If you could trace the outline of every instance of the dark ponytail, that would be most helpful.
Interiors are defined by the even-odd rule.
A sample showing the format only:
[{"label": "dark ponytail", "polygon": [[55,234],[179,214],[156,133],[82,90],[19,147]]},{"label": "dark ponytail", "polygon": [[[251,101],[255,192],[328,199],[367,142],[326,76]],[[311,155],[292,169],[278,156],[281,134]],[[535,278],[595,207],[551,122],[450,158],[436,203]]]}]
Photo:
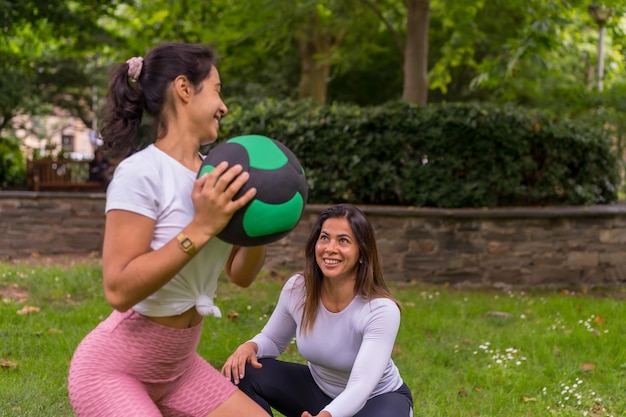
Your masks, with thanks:
[{"label": "dark ponytail", "polygon": [[101,133],[107,153],[114,158],[123,158],[133,153],[134,143],[142,118],[144,108],[143,97],[139,89],[131,85],[128,76],[129,64],[123,63],[114,70],[109,86],[106,110],[104,115]]},{"label": "dark ponytail", "polygon": [[[154,48],[144,58],[136,83],[130,82],[128,62],[121,64],[114,69],[110,82],[101,133],[108,155],[114,158],[124,158],[139,150],[167,133],[168,127],[164,112],[167,99],[167,89],[177,76],[181,75],[186,77],[196,89],[201,88],[201,84],[209,75],[212,66],[217,64],[217,57],[211,48],[202,45],[179,43],[167,43]],[[154,120],[152,138],[148,139],[140,137],[143,130],[142,121],[144,112]]]}]

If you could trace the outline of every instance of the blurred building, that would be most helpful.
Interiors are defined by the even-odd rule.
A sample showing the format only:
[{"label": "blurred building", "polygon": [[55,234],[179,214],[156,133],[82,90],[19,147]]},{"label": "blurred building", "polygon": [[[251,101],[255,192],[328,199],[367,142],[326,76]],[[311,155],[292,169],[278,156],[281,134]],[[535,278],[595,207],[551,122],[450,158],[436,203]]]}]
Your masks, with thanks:
[{"label": "blurred building", "polygon": [[29,159],[36,155],[40,157],[48,157],[48,156],[69,158],[78,160],[85,159],[92,159],[96,148],[101,145],[101,141],[96,135],[94,131],[87,127],[81,119],[73,116],[62,110],[57,110],[54,114],[35,116],[21,115],[14,118],[13,123],[13,130],[16,136],[22,140],[23,149]]}]

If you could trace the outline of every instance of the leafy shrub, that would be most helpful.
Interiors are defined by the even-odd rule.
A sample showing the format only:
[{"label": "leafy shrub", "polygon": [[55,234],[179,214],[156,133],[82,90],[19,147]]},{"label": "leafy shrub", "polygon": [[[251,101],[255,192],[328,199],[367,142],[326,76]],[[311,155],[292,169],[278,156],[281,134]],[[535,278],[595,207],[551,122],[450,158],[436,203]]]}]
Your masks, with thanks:
[{"label": "leafy shrub", "polygon": [[241,100],[229,104],[232,112],[224,119],[225,137],[247,134],[261,134],[280,140],[293,150],[305,168],[309,184],[309,203],[325,203],[344,201],[362,204],[445,207],[486,207],[536,205],[580,205],[609,203],[616,200],[619,181],[618,163],[605,132],[570,120],[558,120],[543,113],[516,107],[471,103],[445,104],[420,107],[401,102],[394,102],[374,107],[361,107],[346,105],[317,106],[310,102],[273,101],[251,102]]},{"label": "leafy shrub", "polygon": [[0,137],[0,188],[4,189],[11,188],[23,188],[26,182],[26,170],[24,157],[19,147],[19,140],[11,137],[5,138]]}]

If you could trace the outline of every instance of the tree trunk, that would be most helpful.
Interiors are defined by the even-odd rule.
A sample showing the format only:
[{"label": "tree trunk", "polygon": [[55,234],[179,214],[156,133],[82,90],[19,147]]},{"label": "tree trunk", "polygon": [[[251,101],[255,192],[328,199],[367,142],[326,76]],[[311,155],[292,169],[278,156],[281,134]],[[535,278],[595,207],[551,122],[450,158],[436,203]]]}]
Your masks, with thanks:
[{"label": "tree trunk", "polygon": [[343,33],[341,32],[334,34],[329,30],[321,25],[317,11],[313,11],[309,19],[300,30],[297,36],[297,41],[300,53],[301,63],[301,72],[299,88],[299,98],[313,98],[316,103],[325,105],[327,97],[327,85],[331,67],[331,61],[333,49],[340,43],[343,38]]},{"label": "tree trunk", "polygon": [[301,71],[299,87],[299,99],[312,98],[318,104],[322,105],[326,103],[327,93],[327,82],[330,71],[330,65],[317,58],[328,51],[317,51],[316,44],[309,36],[299,36],[298,43],[301,60]]},{"label": "tree trunk", "polygon": [[428,85],[428,41],[429,19],[429,10],[430,0],[406,0],[408,21],[407,22],[407,33],[404,66],[404,81],[402,99],[420,105],[427,105],[429,83]]}]

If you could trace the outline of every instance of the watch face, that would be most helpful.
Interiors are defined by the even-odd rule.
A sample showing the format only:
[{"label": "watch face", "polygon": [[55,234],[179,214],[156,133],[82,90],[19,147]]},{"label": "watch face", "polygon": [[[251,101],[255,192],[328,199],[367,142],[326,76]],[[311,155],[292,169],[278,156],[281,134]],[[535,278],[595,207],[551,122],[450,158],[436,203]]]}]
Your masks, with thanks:
[{"label": "watch face", "polygon": [[189,250],[193,245],[193,244],[189,238],[185,238],[185,239],[181,241],[181,246],[184,248],[182,249]]},{"label": "watch face", "polygon": [[182,233],[178,233],[180,234],[177,236],[178,242],[179,240],[179,245],[182,250],[189,255],[192,256],[196,253],[196,248],[193,242],[186,236]]}]

